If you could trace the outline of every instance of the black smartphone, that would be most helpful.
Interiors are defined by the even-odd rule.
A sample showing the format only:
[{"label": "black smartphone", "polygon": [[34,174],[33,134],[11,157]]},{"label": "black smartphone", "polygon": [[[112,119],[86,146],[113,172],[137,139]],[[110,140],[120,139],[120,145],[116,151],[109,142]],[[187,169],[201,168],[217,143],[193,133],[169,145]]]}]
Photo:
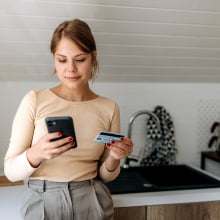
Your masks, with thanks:
[{"label": "black smartphone", "polygon": [[72,136],[75,143],[76,144],[72,147],[75,148],[77,147],[77,144],[75,132],[74,125],[72,117],[68,116],[57,116],[55,117],[49,117],[45,118],[45,122],[49,133],[58,132],[62,132],[62,136],[58,138],[51,140],[53,141],[64,138],[70,136]]}]

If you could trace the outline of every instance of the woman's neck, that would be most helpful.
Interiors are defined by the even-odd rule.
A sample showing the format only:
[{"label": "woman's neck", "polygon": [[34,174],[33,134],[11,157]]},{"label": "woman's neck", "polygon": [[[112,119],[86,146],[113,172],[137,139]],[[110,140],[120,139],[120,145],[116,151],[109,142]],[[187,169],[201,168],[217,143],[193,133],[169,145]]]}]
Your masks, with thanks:
[{"label": "woman's neck", "polygon": [[78,102],[83,101],[88,101],[94,99],[98,97],[98,95],[93,92],[89,87],[87,87],[83,89],[70,89],[62,85],[58,85],[58,86],[51,88],[51,91],[55,93],[58,96],[66,100],[70,101],[74,101]]}]

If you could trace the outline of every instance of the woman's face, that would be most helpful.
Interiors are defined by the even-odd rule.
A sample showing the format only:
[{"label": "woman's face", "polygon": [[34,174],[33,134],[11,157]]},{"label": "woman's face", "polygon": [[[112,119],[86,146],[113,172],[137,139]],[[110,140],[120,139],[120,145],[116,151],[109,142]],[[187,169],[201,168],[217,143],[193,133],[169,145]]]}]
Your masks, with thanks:
[{"label": "woman's face", "polygon": [[58,77],[62,83],[68,87],[69,88],[78,88],[85,85],[89,85],[88,84],[89,79],[90,81],[93,64],[92,61],[92,54],[90,53],[85,53],[84,51],[80,50],[78,46],[71,40],[67,38],[62,38],[58,45],[54,54],[54,59],[55,67]]}]

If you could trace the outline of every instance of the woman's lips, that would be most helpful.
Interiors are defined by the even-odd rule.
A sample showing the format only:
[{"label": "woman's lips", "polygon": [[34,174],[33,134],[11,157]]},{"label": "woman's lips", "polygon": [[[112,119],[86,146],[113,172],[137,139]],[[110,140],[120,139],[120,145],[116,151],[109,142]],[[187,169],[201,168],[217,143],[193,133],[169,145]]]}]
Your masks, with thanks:
[{"label": "woman's lips", "polygon": [[65,79],[74,81],[80,78],[79,76],[76,76],[72,77],[65,77]]}]

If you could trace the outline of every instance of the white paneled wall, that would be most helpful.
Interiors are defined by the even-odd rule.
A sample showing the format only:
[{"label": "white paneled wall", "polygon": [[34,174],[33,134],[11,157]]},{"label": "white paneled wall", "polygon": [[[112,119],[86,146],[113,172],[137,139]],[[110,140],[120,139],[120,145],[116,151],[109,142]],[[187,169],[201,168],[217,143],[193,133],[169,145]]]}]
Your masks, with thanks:
[{"label": "white paneled wall", "polygon": [[[220,112],[218,108],[213,109],[213,105],[205,105],[206,111],[203,111],[203,105],[200,104],[207,100],[207,103],[213,103],[213,100],[220,101],[220,88],[218,84],[183,84],[143,83],[105,83],[95,82],[92,86],[97,93],[107,96],[117,101],[121,110],[121,116],[122,132],[127,135],[128,123],[129,119],[133,113],[141,109],[153,110],[155,106],[160,105],[164,106],[173,118],[175,128],[178,152],[177,159],[179,163],[185,163],[199,166],[200,162],[200,151],[207,149],[208,140],[211,136],[210,129],[213,120],[220,120]],[[3,162],[4,154],[8,146],[12,120],[17,107],[23,96],[26,92],[33,88],[42,88],[54,86],[54,83],[30,82],[0,82],[0,97],[1,101],[0,116],[0,175],[3,175]],[[140,142],[137,138],[144,132],[139,129],[141,126],[136,126],[133,132],[135,143],[135,153],[138,154],[139,150],[143,145],[143,135]],[[198,125],[201,131],[199,132]],[[207,110],[209,113],[207,116]]]},{"label": "white paneled wall", "polygon": [[49,46],[51,35],[55,27],[64,20],[74,18],[79,18],[88,22],[93,30],[97,43],[102,75],[98,79],[99,81],[154,82],[202,82],[206,81],[213,82],[220,81],[220,10],[220,1],[216,0],[135,0],[64,0],[9,0],[1,2],[0,13],[0,80],[9,81],[49,81],[53,79],[47,74],[53,71]]},{"label": "white paneled wall", "polygon": [[[117,100],[121,109],[122,132],[126,134],[129,117],[137,110],[144,109],[152,110],[157,105],[163,105],[173,117],[175,124],[178,148],[178,161],[188,163],[199,164],[199,151],[205,149],[209,136],[209,129],[213,120],[220,120],[217,102],[220,98],[219,86],[215,83],[220,81],[220,1],[214,0],[135,0],[40,0],[8,0],[1,2],[0,13],[0,95],[1,99],[0,138],[0,173],[2,173],[3,156],[8,144],[12,120],[17,106],[25,92],[32,88],[47,87],[52,85],[56,78],[49,74],[53,72],[52,57],[49,50],[49,44],[52,32],[57,25],[64,20],[74,18],[79,18],[88,22],[94,33],[97,43],[101,74],[98,78],[99,83],[94,84],[95,90]],[[143,143],[137,140],[135,150],[137,154]],[[213,84],[194,84],[188,82],[205,82],[213,82]],[[134,134],[140,138],[140,131],[135,129]],[[180,82],[176,84],[164,84],[159,82]],[[180,84],[187,81],[187,84]]]}]

